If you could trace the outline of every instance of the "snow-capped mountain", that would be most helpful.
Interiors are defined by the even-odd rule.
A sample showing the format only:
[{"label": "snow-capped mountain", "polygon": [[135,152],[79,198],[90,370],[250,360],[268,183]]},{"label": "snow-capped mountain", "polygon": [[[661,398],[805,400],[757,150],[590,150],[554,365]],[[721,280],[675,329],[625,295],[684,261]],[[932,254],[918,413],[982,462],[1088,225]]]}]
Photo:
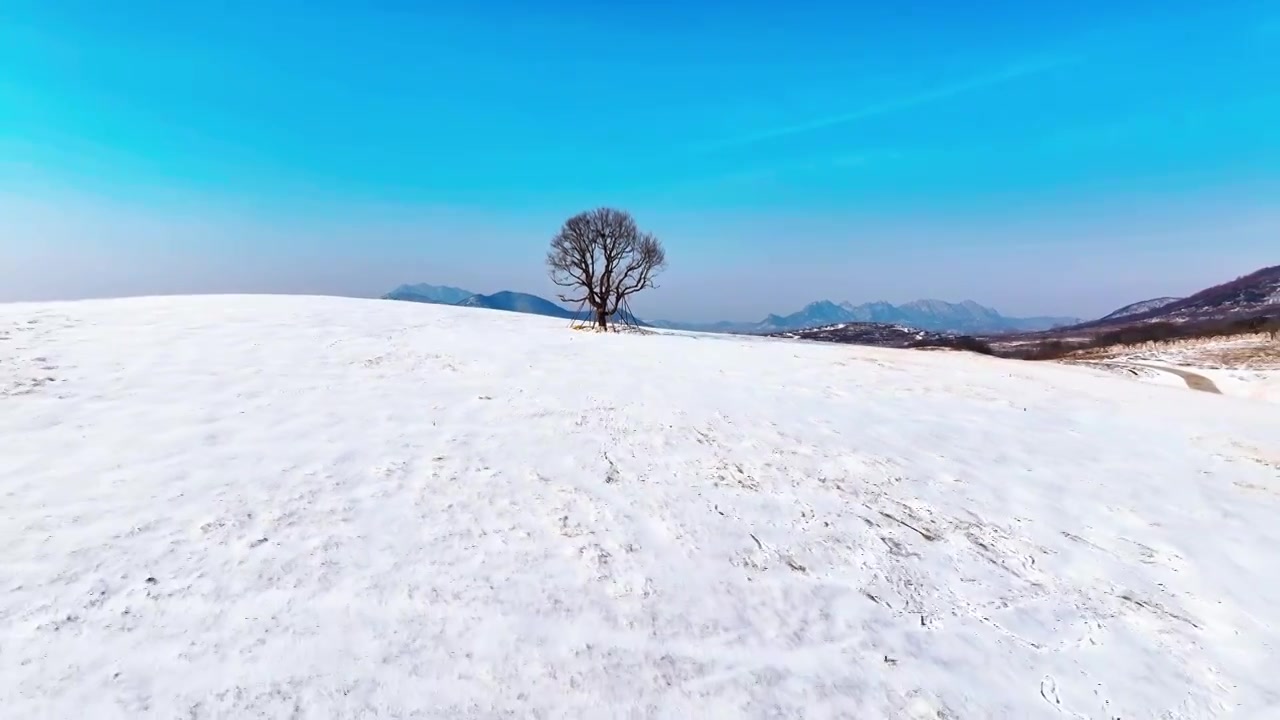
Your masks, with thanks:
[{"label": "snow-capped mountain", "polygon": [[1180,297],[1159,297],[1130,304],[1116,310],[1101,318],[1101,320],[1116,320],[1146,313],[1182,300]]}]

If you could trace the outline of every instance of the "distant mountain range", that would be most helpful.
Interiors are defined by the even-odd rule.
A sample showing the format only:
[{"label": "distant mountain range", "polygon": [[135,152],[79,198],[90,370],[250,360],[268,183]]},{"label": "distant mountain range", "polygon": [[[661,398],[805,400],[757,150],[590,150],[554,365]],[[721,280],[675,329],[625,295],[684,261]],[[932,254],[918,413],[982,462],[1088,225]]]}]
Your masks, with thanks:
[{"label": "distant mountain range", "polygon": [[[858,305],[820,301],[809,304],[800,311],[783,316],[771,314],[759,322],[686,323],[665,321],[646,323],[632,316],[625,316],[635,324],[700,332],[768,334],[848,323],[874,323],[905,326],[927,331],[968,334],[977,333],[1002,333],[1039,330],[1079,323],[1079,318],[1051,317],[1016,318],[1003,316],[995,310],[970,301],[955,304],[937,300],[921,300],[901,305],[879,302]],[[507,291],[486,295],[450,286],[436,286],[423,283],[402,285],[382,297],[386,299],[493,309],[569,319],[588,319],[589,312],[578,313],[537,295]]]},{"label": "distant mountain range", "polygon": [[505,311],[569,319],[575,317],[575,313],[546,299],[530,294],[508,291],[502,291],[490,295],[474,294],[455,304],[461,306]]},{"label": "distant mountain range", "polygon": [[466,300],[476,294],[469,291],[454,287],[446,286],[436,286],[423,283],[402,285],[382,297],[388,299],[437,304],[456,304]]},{"label": "distant mountain range", "polygon": [[942,333],[927,331],[899,325],[868,322],[856,322],[852,323],[838,323],[833,325],[772,333],[771,337],[789,338],[851,344],[901,348],[925,345],[941,346],[963,337],[950,333]]},{"label": "distant mountain range", "polygon": [[[646,323],[627,314],[626,318],[637,325],[704,332],[776,335],[828,341],[901,347],[927,342],[946,345],[937,336],[981,335],[994,342],[994,336],[1027,333],[1029,337],[1048,338],[1091,333],[1155,322],[1194,322],[1219,319],[1233,320],[1280,316],[1280,265],[1262,269],[1183,298],[1158,297],[1124,306],[1096,320],[1084,321],[1069,317],[1009,317],[970,300],[955,304],[939,300],[920,300],[899,305],[879,301],[857,305],[818,300],[789,315],[770,315],[758,322],[687,323],[664,321]],[[450,286],[413,284],[400,286],[383,297],[387,299],[490,309],[560,318],[590,320],[590,312],[576,312],[533,294],[506,291],[485,295]]]},{"label": "distant mountain range", "polygon": [[784,316],[770,315],[758,323],[732,323],[694,324],[659,321],[653,324],[658,327],[715,332],[740,332],[769,334],[848,323],[869,323],[904,326],[929,331],[969,334],[978,333],[1000,333],[1039,330],[1079,323],[1081,319],[1068,317],[1041,317],[1019,318],[1003,316],[997,311],[972,301],[953,303],[937,300],[920,300],[900,305],[881,301],[856,305],[846,302],[840,304],[825,300],[808,304],[800,311]]},{"label": "distant mountain range", "polygon": [[[402,285],[382,297],[384,299],[489,309],[559,318],[587,320],[594,316],[589,312],[575,312],[544,298],[526,293],[503,291],[488,295],[475,293],[455,287],[423,284]],[[613,320],[625,319],[634,324],[645,324],[627,313],[621,312],[614,315]]]},{"label": "distant mountain range", "polygon": [[[489,295],[475,294],[456,304],[460,306],[499,310],[567,319],[590,320],[595,316],[589,311],[575,312],[544,298],[531,294],[508,291],[502,291]],[[612,316],[611,321],[624,320],[632,324],[645,325],[629,313],[622,311]]]}]

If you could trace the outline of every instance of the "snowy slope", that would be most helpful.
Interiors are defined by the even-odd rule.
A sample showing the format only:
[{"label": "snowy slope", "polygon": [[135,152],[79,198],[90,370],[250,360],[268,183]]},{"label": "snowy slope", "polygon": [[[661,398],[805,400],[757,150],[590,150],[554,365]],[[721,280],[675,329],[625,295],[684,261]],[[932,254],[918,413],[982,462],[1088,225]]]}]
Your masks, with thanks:
[{"label": "snowy slope", "polygon": [[1150,312],[1183,299],[1178,297],[1159,297],[1130,304],[1116,310],[1104,316],[1099,320],[1106,321],[1115,320]]},{"label": "snowy slope", "polygon": [[1100,370],[976,357],[725,336],[607,335],[569,331],[560,320],[451,307],[325,298],[205,297],[0,306],[0,707],[5,718],[666,717],[1051,718],[1276,717],[1275,664],[1280,638],[1280,415],[1272,404],[1135,383]]},{"label": "snowy slope", "polygon": [[[1253,272],[1202,290],[1183,298],[1163,303],[1168,298],[1158,298],[1122,308],[1105,317],[1077,325],[1076,329],[1102,327],[1121,319],[1126,324],[1137,322],[1181,322],[1266,317],[1274,314],[1276,306],[1280,305],[1280,265],[1261,268]],[[1135,311],[1129,311],[1135,307],[1141,308]]]}]

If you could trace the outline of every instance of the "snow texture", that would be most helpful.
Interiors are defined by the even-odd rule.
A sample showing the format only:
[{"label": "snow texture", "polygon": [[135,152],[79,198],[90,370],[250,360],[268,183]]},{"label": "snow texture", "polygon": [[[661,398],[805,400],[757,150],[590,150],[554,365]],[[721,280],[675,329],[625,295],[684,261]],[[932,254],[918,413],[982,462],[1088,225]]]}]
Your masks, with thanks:
[{"label": "snow texture", "polygon": [[572,717],[1141,718],[1280,717],[1276,672],[1280,646],[1280,413],[1267,403],[1145,385],[1094,369],[980,357],[724,336],[575,333],[558,320],[443,306],[323,298],[238,296],[0,305],[0,707],[5,718],[245,718]]},{"label": "snow texture", "polygon": [[1280,371],[1274,370],[1269,371],[1237,369],[1198,368],[1196,371],[1212,380],[1224,394],[1276,403],[1280,403]]}]

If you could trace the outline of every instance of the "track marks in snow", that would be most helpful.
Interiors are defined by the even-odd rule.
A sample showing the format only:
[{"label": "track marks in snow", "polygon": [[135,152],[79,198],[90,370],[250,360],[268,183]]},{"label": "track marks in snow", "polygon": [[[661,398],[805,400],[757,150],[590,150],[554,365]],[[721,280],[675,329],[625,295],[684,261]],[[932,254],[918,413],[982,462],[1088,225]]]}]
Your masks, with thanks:
[{"label": "track marks in snow", "polygon": [[1140,363],[1131,363],[1137,366],[1160,372],[1171,374],[1181,378],[1189,389],[1212,394],[1222,394],[1220,390],[1212,380],[1200,374],[1184,369],[1173,367],[1149,365]]},{"label": "track marks in snow", "polygon": [[545,514],[554,530],[563,540],[561,545],[566,556],[576,561],[593,587],[599,588],[608,596],[615,599],[634,597],[649,599],[656,591],[653,580],[635,558],[643,549],[642,539],[633,531],[634,520],[616,514],[590,492],[540,479],[548,489],[548,495],[539,505],[539,511]]}]

